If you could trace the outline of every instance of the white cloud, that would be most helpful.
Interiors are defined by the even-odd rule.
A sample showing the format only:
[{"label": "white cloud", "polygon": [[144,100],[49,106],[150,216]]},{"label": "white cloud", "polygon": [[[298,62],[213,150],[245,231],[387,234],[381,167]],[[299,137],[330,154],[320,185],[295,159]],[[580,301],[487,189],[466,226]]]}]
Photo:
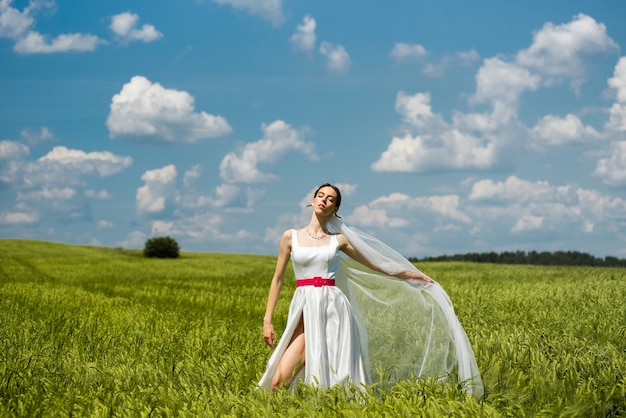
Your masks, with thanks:
[{"label": "white cloud", "polygon": [[151,236],[169,236],[174,235],[172,231],[174,224],[173,222],[166,222],[157,220],[152,223]]},{"label": "white cloud", "polygon": [[30,151],[28,147],[18,142],[8,140],[0,141],[0,160],[20,159],[28,155]]},{"label": "white cloud", "polygon": [[518,221],[511,230],[511,232],[516,233],[541,229],[543,226],[543,218],[541,217],[531,215],[526,215],[522,216]]},{"label": "white cloud", "polygon": [[133,231],[128,234],[124,240],[116,243],[117,246],[124,248],[140,248],[144,247],[147,238],[146,234],[140,231]]},{"label": "white cloud", "polygon": [[114,227],[114,225],[112,222],[104,220],[99,220],[96,225],[98,230],[109,229],[110,229]]},{"label": "white cloud", "polygon": [[[614,49],[617,45],[606,35],[606,28],[589,17],[581,14],[568,23],[557,27],[549,23],[536,33],[530,47],[518,53],[514,62],[500,55],[485,59],[476,74],[476,91],[467,96],[469,106],[486,105],[487,111],[469,113],[453,110],[451,123],[447,123],[442,115],[435,113],[431,107],[430,93],[424,92],[409,95],[399,91],[395,108],[401,116],[403,124],[393,136],[387,148],[371,166],[373,171],[406,172],[430,172],[446,170],[484,170],[514,167],[521,151],[528,145],[533,151],[543,151],[549,147],[588,142],[606,138],[605,134],[582,122],[579,117],[571,113],[564,116],[544,115],[534,127],[525,126],[518,117],[518,107],[523,94],[547,87],[562,79],[570,78],[574,86],[581,82],[585,66],[595,54]],[[618,101],[613,105],[607,129],[626,130],[626,104]],[[626,61],[623,67],[618,64],[613,78],[609,80],[609,86],[619,93],[626,84]],[[441,65],[456,61],[468,64],[478,58],[478,52],[471,50],[467,53],[443,58]],[[440,71],[435,64],[429,64],[424,71]]]},{"label": "white cloud", "polygon": [[229,5],[236,9],[240,9],[245,10],[254,15],[256,15],[271,22],[275,26],[282,24],[284,20],[282,8],[282,4],[283,0],[212,0],[216,3],[224,5]]},{"label": "white cloud", "polygon": [[388,217],[386,211],[382,209],[373,209],[367,206],[363,205],[355,208],[350,217],[356,225],[367,227],[395,227],[399,228],[407,225],[408,221],[399,217],[392,218]]},{"label": "white cloud", "polygon": [[52,39],[37,32],[31,31],[25,37],[18,40],[14,46],[14,51],[23,54],[72,52],[86,52],[95,50],[103,41],[95,35],[78,33],[66,34],[62,34]]},{"label": "white cloud", "polygon": [[198,213],[183,219],[179,219],[169,222],[153,221],[151,235],[168,235],[178,237],[184,237],[193,242],[205,242],[209,240],[213,242],[218,242],[223,245],[231,243],[238,243],[244,241],[251,242],[256,239],[254,234],[241,229],[231,233],[226,233],[221,230],[224,221],[223,217],[217,214],[209,213]]},{"label": "white cloud", "polygon": [[233,130],[224,117],[209,115],[205,111],[198,113],[194,113],[194,98],[187,92],[164,88],[160,84],[151,82],[143,76],[134,76],[129,83],[125,84],[120,92],[113,96],[110,107],[110,113],[107,119],[107,124],[111,137],[136,137],[161,142],[178,143],[176,142],[192,143],[202,139],[228,134]]},{"label": "white cloud", "polygon": [[83,150],[69,149],[63,146],[55,147],[45,155],[35,161],[27,161],[22,158],[26,155],[27,148],[20,144],[16,147],[18,143],[6,144],[0,143],[0,157],[4,154],[11,158],[0,165],[0,181],[16,189],[23,189],[36,188],[41,186],[50,188],[67,187],[83,187],[83,176],[90,175],[106,177],[120,172],[132,164],[132,158],[125,156],[119,156],[107,151],[85,153]]},{"label": "white cloud", "polygon": [[601,177],[604,183],[608,185],[617,186],[626,185],[626,141],[615,141],[612,145],[611,156],[607,158],[603,158],[598,161],[593,175],[596,176]]},{"label": "white cloud", "polygon": [[394,46],[390,54],[392,59],[398,62],[404,61],[412,59],[421,59],[426,57],[428,53],[424,46],[420,44],[410,44],[399,42],[397,42]]},{"label": "white cloud", "polygon": [[43,189],[35,191],[23,193],[18,193],[17,200],[28,200],[32,201],[49,200],[68,200],[72,199],[76,196],[76,192],[73,188],[67,187],[59,188],[55,187],[51,188],[45,186]]},{"label": "white cloud", "polygon": [[616,101],[612,106],[610,110],[610,118],[606,125],[607,129],[619,132],[623,132],[626,131],[626,57],[621,57],[616,65],[613,76],[608,80],[608,84],[611,89],[615,91]]},{"label": "white cloud", "polygon": [[137,24],[139,20],[139,16],[137,14],[129,12],[125,12],[112,16],[111,21],[110,29],[119,37],[122,42],[141,41],[147,43],[152,42],[161,38],[163,34],[157,30],[153,25],[145,24],[139,29],[137,29]]},{"label": "white cloud", "polygon": [[541,180],[534,182],[523,180],[515,176],[509,176],[504,182],[500,181],[496,182],[490,179],[485,179],[477,181],[473,184],[469,197],[469,201],[484,201],[488,200],[495,201],[534,202],[548,201],[571,202],[573,190],[570,186],[556,187],[551,186],[548,181]]},{"label": "white cloud", "polygon": [[53,133],[49,128],[44,126],[40,128],[38,132],[34,132],[28,129],[25,129],[21,131],[20,135],[23,142],[30,146],[35,146],[45,142],[51,141],[55,139]]},{"label": "white cloud", "polygon": [[476,76],[476,94],[470,99],[476,103],[492,102],[503,102],[509,104],[516,104],[521,94],[528,90],[536,90],[540,85],[540,77],[531,73],[530,71],[515,64],[506,62],[497,56],[493,58],[485,59],[483,65],[479,70]]},{"label": "white cloud", "polygon": [[428,216],[435,216],[446,223],[452,220],[464,224],[471,223],[471,218],[460,209],[460,197],[456,195],[417,197],[413,198],[405,194],[396,193],[377,198],[366,205],[358,206],[349,217],[354,224],[369,227],[379,227],[402,228],[412,224],[412,219]]},{"label": "white cloud", "polygon": [[50,152],[39,159],[39,163],[46,166],[55,165],[67,170],[77,171],[83,174],[88,174],[104,176],[109,176],[117,173],[130,166],[133,161],[131,157],[125,156],[118,156],[108,151],[94,152],[87,153],[81,150],[69,149],[63,146],[58,146],[53,148]]},{"label": "white cloud", "polygon": [[344,74],[348,73],[351,63],[350,56],[342,45],[337,45],[327,42],[322,42],[319,52],[327,58],[327,67],[329,71],[338,74]]},{"label": "white cloud", "polygon": [[465,51],[458,52],[456,55],[457,60],[463,65],[467,66],[471,65],[474,61],[478,60],[480,57],[479,53],[474,49],[472,47],[472,49]]},{"label": "white cloud", "polygon": [[569,144],[582,143],[601,139],[602,135],[591,126],[583,124],[581,120],[576,115],[568,114],[563,118],[552,115],[547,115],[542,118],[532,130],[533,135],[531,144],[534,148],[539,149],[551,146],[560,146]]},{"label": "white cloud", "polygon": [[492,143],[456,130],[450,130],[435,138],[424,136],[413,136],[409,134],[400,137],[394,136],[386,151],[382,153],[379,159],[371,165],[372,170],[383,172],[427,172],[439,169],[465,169],[469,168],[480,169],[485,169],[493,167],[498,163],[497,147]]},{"label": "white cloud", "polygon": [[175,183],[177,175],[177,171],[175,166],[170,164],[160,169],[149,170],[144,173],[141,178],[145,183],[145,185],[137,189],[136,198],[136,205],[139,213],[156,213],[164,211],[168,200],[172,200],[175,194]]},{"label": "white cloud", "polygon": [[316,23],[315,19],[308,15],[303,18],[303,23],[297,26],[297,31],[290,37],[290,41],[294,50],[297,51],[301,51],[310,52],[314,50],[316,42],[316,36],[315,31],[316,27]]},{"label": "white cloud", "polygon": [[622,103],[626,103],[626,57],[621,57],[615,67],[613,76],[608,81],[609,86],[616,91],[616,95],[617,101]]},{"label": "white cloud", "polygon": [[431,96],[429,93],[417,93],[413,95],[409,95],[401,91],[397,94],[395,107],[396,111],[402,115],[405,123],[417,128],[423,128],[436,118],[433,112],[430,104]]},{"label": "white cloud", "polygon": [[85,189],[84,195],[89,198],[96,199],[104,200],[112,198],[112,196],[108,191],[103,189],[104,190],[97,191],[90,189],[86,190]]},{"label": "white cloud", "polygon": [[0,212],[0,224],[8,225],[23,224],[31,224],[36,222],[39,220],[39,216],[35,213],[19,212]]},{"label": "white cloud", "polygon": [[462,66],[470,66],[472,63],[480,58],[478,53],[474,48],[467,51],[463,51],[450,55],[445,55],[437,62],[429,62],[424,66],[423,71],[424,74],[431,77],[442,77],[445,73],[445,72],[449,67],[461,65]]},{"label": "white cloud", "polygon": [[195,165],[188,169],[185,173],[183,179],[183,183],[185,187],[190,187],[196,179],[197,179],[201,176],[202,172],[202,167],[199,165]]},{"label": "white cloud", "polygon": [[311,160],[317,160],[313,143],[302,140],[304,132],[300,132],[281,120],[277,120],[267,125],[263,123],[262,128],[264,135],[261,140],[246,144],[240,152],[232,152],[226,155],[220,164],[220,175],[223,180],[232,183],[261,183],[275,180],[278,176],[268,173],[264,173],[259,170],[259,164],[273,165],[289,151],[297,151],[305,155]]},{"label": "white cloud", "polygon": [[570,77],[579,78],[583,76],[585,71],[585,61],[601,53],[618,49],[617,45],[607,34],[605,25],[597,22],[591,17],[581,13],[574,17],[572,21],[565,24],[557,25],[547,22],[542,29],[536,32],[533,37],[533,42],[529,48],[520,51],[517,55],[516,62],[520,65],[530,68],[540,74],[550,77]]},{"label": "white cloud", "polygon": [[33,25],[34,21],[31,15],[31,8],[28,7],[21,11],[12,7],[11,8],[12,0],[0,0],[0,37],[17,38],[21,36],[25,32]]}]

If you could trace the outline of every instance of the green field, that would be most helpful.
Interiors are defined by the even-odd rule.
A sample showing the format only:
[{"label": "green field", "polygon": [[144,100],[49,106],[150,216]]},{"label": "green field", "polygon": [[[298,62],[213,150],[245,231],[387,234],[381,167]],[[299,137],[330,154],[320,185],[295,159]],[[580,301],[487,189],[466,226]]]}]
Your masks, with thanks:
[{"label": "green field", "polygon": [[[609,268],[547,267],[452,263],[423,263],[419,267],[441,283],[453,300],[458,315],[472,342],[485,385],[485,397],[481,401],[464,394],[453,381],[443,384],[432,381],[404,382],[384,391],[374,385],[361,397],[355,390],[299,388],[298,392],[272,395],[254,388],[271,353],[262,340],[262,319],[275,259],[269,256],[184,253],[176,260],[144,259],[139,251],[57,244],[20,240],[0,240],[0,416],[432,416],[626,416],[626,269]],[[275,328],[282,331],[294,286],[290,270],[275,316]]]}]

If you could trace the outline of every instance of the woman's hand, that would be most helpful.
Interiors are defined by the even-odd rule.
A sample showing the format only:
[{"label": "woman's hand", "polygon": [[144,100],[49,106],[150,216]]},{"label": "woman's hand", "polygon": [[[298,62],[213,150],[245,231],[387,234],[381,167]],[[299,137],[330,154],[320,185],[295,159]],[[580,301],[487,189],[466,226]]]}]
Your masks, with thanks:
[{"label": "woman's hand", "polygon": [[263,333],[263,337],[265,342],[270,348],[274,349],[275,335],[274,329],[272,323],[270,322],[264,322]]},{"label": "woman's hand", "polygon": [[420,273],[416,273],[411,271],[405,271],[395,276],[402,279],[407,280],[421,280],[428,283],[434,283],[434,280],[429,277],[424,275]]}]

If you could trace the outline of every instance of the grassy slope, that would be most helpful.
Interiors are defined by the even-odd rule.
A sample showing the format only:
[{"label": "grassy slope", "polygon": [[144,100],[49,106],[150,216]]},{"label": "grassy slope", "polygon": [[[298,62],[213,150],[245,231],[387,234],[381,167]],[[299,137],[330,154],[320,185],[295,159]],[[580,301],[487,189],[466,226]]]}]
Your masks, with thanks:
[{"label": "grassy slope", "polygon": [[[178,260],[144,259],[139,251],[65,245],[23,240],[0,240],[0,415],[43,416],[72,414],[87,415],[228,415],[237,416],[294,415],[395,416],[427,415],[488,416],[506,415],[521,416],[570,414],[574,416],[625,416],[626,410],[626,271],[620,269],[491,265],[462,263],[432,263],[419,266],[441,283],[449,294],[473,344],[487,390],[483,402],[464,396],[452,382],[442,386],[431,382],[405,383],[385,392],[373,391],[361,402],[350,401],[350,395],[340,391],[302,391],[296,395],[284,393],[274,396],[253,389],[270,353],[261,341],[261,324],[269,282],[274,268],[274,257],[264,256],[184,253]],[[276,330],[283,329],[293,284],[290,272],[275,318]]]}]

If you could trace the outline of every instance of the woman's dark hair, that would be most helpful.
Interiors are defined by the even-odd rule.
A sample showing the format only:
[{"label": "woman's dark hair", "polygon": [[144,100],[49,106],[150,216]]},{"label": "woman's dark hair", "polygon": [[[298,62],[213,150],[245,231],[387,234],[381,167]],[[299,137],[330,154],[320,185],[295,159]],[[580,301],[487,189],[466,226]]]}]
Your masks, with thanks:
[{"label": "woman's dark hair", "polygon": [[[325,183],[321,185],[316,189],[316,190],[313,197],[315,198],[315,197],[322,188],[327,187],[331,187],[337,193],[336,202],[335,200],[336,209],[338,210],[341,204],[341,193],[338,187],[329,183]],[[335,211],[335,216],[339,217],[336,212]]]}]

